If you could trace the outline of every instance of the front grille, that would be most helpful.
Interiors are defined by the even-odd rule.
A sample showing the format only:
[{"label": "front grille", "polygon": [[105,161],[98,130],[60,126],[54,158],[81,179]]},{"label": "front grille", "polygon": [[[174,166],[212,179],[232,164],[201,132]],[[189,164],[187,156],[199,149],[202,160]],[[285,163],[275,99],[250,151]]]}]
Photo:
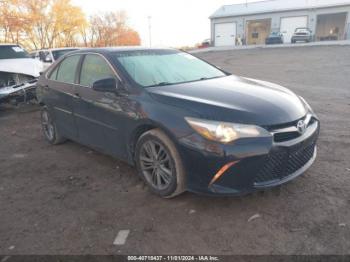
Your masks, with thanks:
[{"label": "front grille", "polygon": [[295,172],[307,164],[308,161],[313,157],[315,149],[315,143],[313,143],[300,150],[291,153],[290,152],[287,166],[287,170],[286,175],[291,174]]},{"label": "front grille", "polygon": [[306,140],[291,147],[278,147],[271,152],[268,156],[264,165],[260,171],[257,175],[254,180],[255,185],[263,184],[268,183],[285,178],[299,170],[309,162],[313,156],[315,151],[318,132],[315,132],[311,137]]},{"label": "front grille", "polygon": [[[283,142],[288,141],[299,137],[303,134],[301,134],[297,131],[292,131],[284,132],[286,131],[283,131],[279,132],[274,133],[273,137],[274,141],[275,142],[280,143],[278,142]],[[294,127],[296,126],[298,121],[301,120],[305,120],[305,117],[302,118],[297,120],[293,122],[286,125],[280,125],[279,128],[283,128]],[[308,126],[310,126],[316,121],[315,118],[311,118],[308,124]],[[271,130],[271,129],[272,128],[268,129]]]},{"label": "front grille", "polygon": [[277,142],[282,142],[294,139],[302,135],[298,132],[280,132],[282,133],[278,133],[274,134],[274,141]]}]

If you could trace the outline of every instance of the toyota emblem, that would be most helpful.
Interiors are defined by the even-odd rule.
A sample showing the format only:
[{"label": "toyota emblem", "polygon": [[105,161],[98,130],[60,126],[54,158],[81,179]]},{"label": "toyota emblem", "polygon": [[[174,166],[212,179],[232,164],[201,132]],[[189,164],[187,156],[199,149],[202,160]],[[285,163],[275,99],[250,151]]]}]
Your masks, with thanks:
[{"label": "toyota emblem", "polygon": [[298,131],[301,135],[302,134],[305,132],[306,128],[307,127],[305,122],[303,120],[299,120],[301,121],[298,121],[297,126]]}]

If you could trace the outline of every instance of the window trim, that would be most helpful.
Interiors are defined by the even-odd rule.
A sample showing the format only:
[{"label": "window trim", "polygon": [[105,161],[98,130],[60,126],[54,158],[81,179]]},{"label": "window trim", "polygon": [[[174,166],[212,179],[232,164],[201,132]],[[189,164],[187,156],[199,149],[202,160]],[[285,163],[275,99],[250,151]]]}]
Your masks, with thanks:
[{"label": "window trim", "polygon": [[[106,61],[108,65],[114,73],[118,80],[122,83],[123,83],[122,79],[119,74],[105,56],[99,53],[95,52],[78,52],[80,53],[69,54],[61,58],[57,61],[57,65],[55,65],[52,69],[48,70],[46,74],[45,73],[45,78],[50,81],[53,81],[59,83],[68,84],[63,82],[57,81],[57,77],[56,75],[56,80],[51,80],[49,77],[56,67],[60,67],[61,63],[67,58],[72,56],[77,55],[81,56],[78,65],[76,75],[80,81],[80,77],[82,62],[84,57],[89,54],[92,54],[100,56]],[[76,83],[76,78],[74,83],[71,85],[86,87],[78,83]],[[87,88],[91,88],[89,87],[87,87]]]}]

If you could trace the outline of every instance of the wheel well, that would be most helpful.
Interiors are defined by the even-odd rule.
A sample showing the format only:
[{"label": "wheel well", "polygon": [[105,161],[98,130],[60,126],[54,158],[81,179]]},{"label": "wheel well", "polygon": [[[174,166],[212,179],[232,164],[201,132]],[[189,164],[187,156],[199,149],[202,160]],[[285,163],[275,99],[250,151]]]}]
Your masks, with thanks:
[{"label": "wheel well", "polygon": [[156,128],[158,128],[157,126],[150,124],[146,124],[137,128],[132,134],[129,146],[129,150],[132,161],[134,160],[136,146],[137,142],[139,139],[144,133]]},{"label": "wheel well", "polygon": [[129,154],[131,162],[132,163],[134,163],[135,151],[137,142],[142,135],[147,132],[153,129],[159,129],[167,135],[174,143],[177,147],[177,145],[175,141],[175,137],[165,128],[156,124],[149,123],[151,124],[145,124],[138,127],[133,133],[130,140],[129,145]]}]

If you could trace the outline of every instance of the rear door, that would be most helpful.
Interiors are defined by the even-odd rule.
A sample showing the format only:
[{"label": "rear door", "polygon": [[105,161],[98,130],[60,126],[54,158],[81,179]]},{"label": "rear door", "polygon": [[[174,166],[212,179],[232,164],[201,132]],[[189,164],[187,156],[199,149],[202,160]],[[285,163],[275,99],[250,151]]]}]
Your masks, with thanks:
[{"label": "rear door", "polygon": [[81,65],[79,83],[76,87],[76,93],[78,97],[75,99],[74,108],[78,131],[79,141],[84,144],[89,145],[107,153],[123,158],[123,147],[125,143],[121,143],[121,104],[125,98],[117,93],[103,92],[99,92],[92,89],[92,86],[95,81],[108,78],[117,78],[115,71],[103,56],[98,54],[86,54]]},{"label": "rear door", "polygon": [[75,95],[75,88],[74,84],[76,80],[77,70],[81,56],[82,55],[73,55],[64,59],[50,74],[48,83],[45,88],[51,93],[47,96],[49,100],[47,103],[54,114],[55,120],[57,127],[64,136],[70,139],[75,140],[77,139],[77,126],[76,128],[73,112],[73,103]]}]

